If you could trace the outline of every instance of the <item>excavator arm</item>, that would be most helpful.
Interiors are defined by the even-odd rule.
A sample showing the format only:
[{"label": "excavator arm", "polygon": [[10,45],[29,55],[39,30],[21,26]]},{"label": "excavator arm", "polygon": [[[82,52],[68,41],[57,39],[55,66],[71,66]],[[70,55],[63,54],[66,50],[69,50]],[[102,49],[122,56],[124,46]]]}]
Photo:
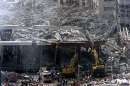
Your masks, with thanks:
[{"label": "excavator arm", "polygon": [[105,70],[105,64],[104,66],[103,61],[99,56],[96,49],[94,47],[91,52],[93,59],[94,59],[94,63],[92,65],[92,75],[97,77],[102,76],[104,76]]},{"label": "excavator arm", "polygon": [[63,68],[62,70],[62,74],[65,76],[75,76],[76,72],[77,72],[78,62],[78,57],[75,51],[75,54],[73,58],[71,59],[70,64]]}]

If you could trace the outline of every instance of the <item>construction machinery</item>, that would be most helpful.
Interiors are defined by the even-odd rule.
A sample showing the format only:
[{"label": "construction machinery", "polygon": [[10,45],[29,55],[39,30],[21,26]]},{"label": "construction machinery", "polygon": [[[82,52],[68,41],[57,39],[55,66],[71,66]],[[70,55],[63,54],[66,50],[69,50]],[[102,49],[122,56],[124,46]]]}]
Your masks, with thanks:
[{"label": "construction machinery", "polygon": [[93,60],[92,67],[92,76],[97,77],[103,77],[105,74],[105,63],[104,65],[103,61],[99,56],[96,49],[94,47],[91,51],[91,54],[94,61]]},{"label": "construction machinery", "polygon": [[[98,53],[98,50],[100,46],[100,45],[104,43],[103,41],[99,42],[101,41],[98,42],[98,41],[95,42],[94,40],[93,44],[89,41],[85,41],[87,42],[80,42],[76,43],[72,42],[65,42],[64,44],[64,42],[56,44],[52,44],[55,46],[56,46],[56,51],[55,54],[57,54],[57,49],[58,49],[57,47],[68,47],[72,49],[75,49],[74,55],[71,60],[69,64],[64,66],[62,70],[61,68],[61,72],[62,76],[67,77],[75,77],[78,72],[78,70],[79,60],[83,57],[80,57],[80,53],[81,51],[80,52],[81,47],[82,47],[86,48],[91,47],[89,59],[90,57],[92,60],[91,66],[92,65],[90,70],[87,70],[91,72],[91,75],[96,76],[104,76],[105,70],[105,63],[104,65],[103,61],[99,56],[100,50]],[[55,55],[55,59],[56,57],[58,55]],[[87,56],[86,58],[88,58]]]},{"label": "construction machinery", "polygon": [[[92,67],[90,71],[91,71],[92,76],[97,77],[101,77],[105,76],[105,64],[104,64],[102,59],[100,58],[96,49],[94,48],[93,48],[90,53],[91,54],[90,57],[91,57],[93,61],[92,62]],[[71,60],[69,65],[68,65],[62,69],[62,74],[65,76],[75,76],[76,73],[77,75],[78,67],[78,58],[76,54],[75,54],[73,58]]]},{"label": "construction machinery", "polygon": [[[96,47],[100,47],[100,44],[99,46],[95,46],[97,45],[91,37],[88,30],[87,32],[86,30],[86,35],[85,33],[86,37],[90,43],[90,47],[91,51],[90,52],[90,57],[93,59],[92,64],[92,69],[89,71],[91,71],[91,75],[95,77],[101,77],[105,76],[105,63],[104,65],[103,61],[101,57],[99,57],[99,51],[98,53]],[[109,32],[104,38],[106,38],[106,40],[109,36],[113,31],[113,30]],[[105,41],[104,40],[104,42],[105,42]]]},{"label": "construction machinery", "polygon": [[[90,55],[91,53],[90,57],[91,57],[93,61],[92,62],[92,67],[90,71],[91,71],[92,76],[97,77],[101,77],[105,76],[105,64],[104,64],[102,59],[100,58],[96,49],[95,48],[91,49]],[[77,75],[78,65],[78,55],[77,57],[76,52],[74,56],[71,60],[70,62],[71,63],[62,69],[62,74],[65,76],[75,76],[76,73]]]},{"label": "construction machinery", "polygon": [[78,57],[76,52],[73,58],[72,58],[69,65],[65,66],[62,70],[62,75],[68,77],[74,77],[77,71],[78,67]]}]

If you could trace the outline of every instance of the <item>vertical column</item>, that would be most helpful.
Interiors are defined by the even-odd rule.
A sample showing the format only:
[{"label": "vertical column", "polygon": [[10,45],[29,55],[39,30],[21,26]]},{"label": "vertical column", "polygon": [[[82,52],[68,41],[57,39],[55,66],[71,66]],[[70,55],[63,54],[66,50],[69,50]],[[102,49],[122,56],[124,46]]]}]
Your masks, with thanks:
[{"label": "vertical column", "polygon": [[58,0],[58,7],[61,7],[61,0]]},{"label": "vertical column", "polygon": [[88,0],[88,6],[91,11],[91,0]]},{"label": "vertical column", "polygon": [[104,13],[104,6],[103,5],[104,1],[102,0],[98,0],[97,3],[98,6],[96,8],[97,11],[96,12],[99,16],[100,18]]},{"label": "vertical column", "polygon": [[88,0],[85,0],[85,7],[88,7]]},{"label": "vertical column", "polygon": [[2,79],[1,74],[2,68],[3,56],[3,48],[0,44],[0,86],[2,82]]},{"label": "vertical column", "polygon": [[58,7],[62,7],[67,4],[67,0],[58,0]]},{"label": "vertical column", "polygon": [[95,1],[91,0],[90,4],[91,2],[91,7],[93,11],[94,8],[94,2]]},{"label": "vertical column", "polygon": [[93,8],[95,9],[97,6],[97,0],[93,0]]},{"label": "vertical column", "polygon": [[63,0],[63,5],[66,5],[67,4],[67,0]]},{"label": "vertical column", "polygon": [[82,7],[83,5],[83,1],[81,0],[77,1],[79,2],[79,6]]}]

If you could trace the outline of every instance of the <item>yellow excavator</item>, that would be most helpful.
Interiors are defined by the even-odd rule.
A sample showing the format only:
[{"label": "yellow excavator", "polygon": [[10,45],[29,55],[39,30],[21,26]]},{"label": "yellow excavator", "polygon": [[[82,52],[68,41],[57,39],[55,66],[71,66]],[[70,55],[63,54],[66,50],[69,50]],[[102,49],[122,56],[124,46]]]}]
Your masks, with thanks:
[{"label": "yellow excavator", "polygon": [[[94,60],[92,64],[92,69],[89,71],[91,71],[93,76],[96,77],[101,77],[105,75],[105,64],[104,66],[103,61],[101,58],[100,59],[97,51],[94,47],[93,50],[92,48],[90,53],[92,57],[90,57],[94,59],[92,60]],[[76,52],[74,56],[71,60],[70,62],[71,63],[62,69],[62,74],[65,76],[75,76],[76,72],[77,74],[78,66],[78,58],[76,54]]]},{"label": "yellow excavator", "polygon": [[74,56],[74,57],[71,59],[70,64],[63,68],[62,71],[62,75],[64,76],[71,77],[75,76],[76,73],[78,68],[78,58],[76,52]]},{"label": "yellow excavator", "polygon": [[91,51],[92,57],[94,60],[94,62],[92,64],[92,75],[96,77],[103,77],[105,74],[105,66],[102,59],[100,58],[99,57],[99,56],[96,49],[94,47]]}]

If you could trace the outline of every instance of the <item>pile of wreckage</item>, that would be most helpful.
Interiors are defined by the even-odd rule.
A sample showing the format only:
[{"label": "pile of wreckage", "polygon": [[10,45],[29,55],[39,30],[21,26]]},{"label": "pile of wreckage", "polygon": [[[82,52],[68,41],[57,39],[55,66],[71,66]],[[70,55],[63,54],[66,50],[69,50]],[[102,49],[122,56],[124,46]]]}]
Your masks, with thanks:
[{"label": "pile of wreckage", "polygon": [[29,74],[21,73],[23,74],[13,72],[1,71],[1,76],[2,74],[1,78],[1,82],[2,80],[1,86],[57,86],[58,82],[56,81],[52,78],[52,73],[50,71],[44,70],[46,68],[42,68],[39,72],[40,73],[34,74]]},{"label": "pile of wreckage", "polygon": [[29,40],[33,41],[31,40],[36,41],[49,41],[47,42],[52,41],[52,42],[59,41],[86,41],[86,36],[85,38],[84,32],[83,34],[80,30],[82,29],[80,27],[72,26],[64,26],[66,27],[62,27],[62,29],[57,29],[57,27],[46,27],[33,29],[33,28],[26,29],[28,28],[22,29],[24,28],[20,29],[15,29],[13,32],[13,36],[14,40],[19,41],[27,41],[25,40],[29,41]]}]

